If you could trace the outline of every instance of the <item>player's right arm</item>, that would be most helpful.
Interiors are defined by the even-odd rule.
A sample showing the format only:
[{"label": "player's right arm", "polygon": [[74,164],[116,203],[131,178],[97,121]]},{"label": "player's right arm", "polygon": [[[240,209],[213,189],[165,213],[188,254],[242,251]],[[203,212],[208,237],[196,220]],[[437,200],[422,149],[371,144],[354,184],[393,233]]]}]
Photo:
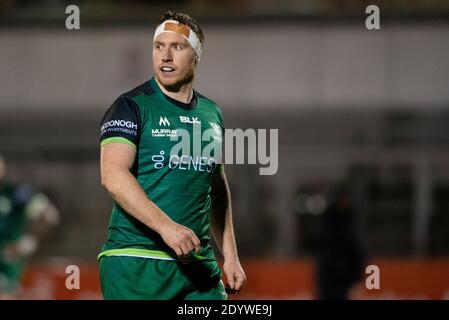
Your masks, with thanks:
[{"label": "player's right arm", "polygon": [[[200,249],[200,242],[198,238],[192,230],[175,222],[167,215],[153,202],[148,197],[131,171],[137,154],[135,144],[137,141],[133,136],[125,135],[120,135],[120,130],[102,130],[102,141],[100,166],[101,172],[101,181],[106,190],[110,193],[113,198],[124,210],[150,228],[159,233],[166,244],[179,256],[188,255],[193,249],[198,253]],[[132,117],[134,113],[128,111],[132,106],[131,101],[118,101],[108,110],[102,123],[111,122],[111,119],[129,121],[138,124],[138,119]]]}]

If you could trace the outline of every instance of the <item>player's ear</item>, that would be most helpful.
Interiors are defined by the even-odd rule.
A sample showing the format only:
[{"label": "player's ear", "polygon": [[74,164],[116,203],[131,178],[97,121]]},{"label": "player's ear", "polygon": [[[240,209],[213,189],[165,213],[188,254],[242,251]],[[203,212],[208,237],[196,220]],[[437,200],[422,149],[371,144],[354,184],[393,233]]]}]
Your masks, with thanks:
[{"label": "player's ear", "polygon": [[194,60],[194,64],[196,67],[199,63],[200,59],[198,55],[195,50],[193,50],[194,54],[194,58],[195,62]]}]

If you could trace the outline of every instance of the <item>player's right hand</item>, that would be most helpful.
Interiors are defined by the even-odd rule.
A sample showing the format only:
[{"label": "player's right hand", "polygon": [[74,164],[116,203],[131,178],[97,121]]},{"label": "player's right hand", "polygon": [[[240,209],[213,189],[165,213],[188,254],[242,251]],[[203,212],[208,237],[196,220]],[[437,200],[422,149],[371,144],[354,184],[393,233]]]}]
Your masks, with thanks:
[{"label": "player's right hand", "polygon": [[192,250],[193,251],[198,254],[200,251],[201,245],[200,241],[193,231],[190,229],[174,222],[161,229],[161,236],[164,241],[170,248],[174,250],[177,256],[188,256]]}]

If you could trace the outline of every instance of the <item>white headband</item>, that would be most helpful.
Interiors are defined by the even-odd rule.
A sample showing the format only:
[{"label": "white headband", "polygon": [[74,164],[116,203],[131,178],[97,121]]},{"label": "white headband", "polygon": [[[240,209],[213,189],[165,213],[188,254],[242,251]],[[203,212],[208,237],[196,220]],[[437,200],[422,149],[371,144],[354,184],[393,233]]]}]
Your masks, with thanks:
[{"label": "white headband", "polygon": [[158,35],[164,32],[168,32],[177,33],[184,37],[187,40],[194,50],[197,56],[197,61],[199,61],[201,57],[202,47],[201,43],[197,34],[187,26],[182,24],[175,20],[166,20],[157,27],[153,38],[153,42]]}]

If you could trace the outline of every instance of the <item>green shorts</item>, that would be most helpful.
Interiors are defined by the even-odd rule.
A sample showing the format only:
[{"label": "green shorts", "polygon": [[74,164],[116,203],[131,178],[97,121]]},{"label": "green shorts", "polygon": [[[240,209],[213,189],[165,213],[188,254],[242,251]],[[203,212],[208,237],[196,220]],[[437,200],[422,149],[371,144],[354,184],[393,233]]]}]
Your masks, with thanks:
[{"label": "green shorts", "polygon": [[105,300],[169,300],[173,299],[198,300],[226,300],[227,296],[221,277],[221,271],[216,261],[198,261],[186,262],[162,260],[147,258],[123,256],[105,256],[100,258],[100,275],[101,289]]}]

